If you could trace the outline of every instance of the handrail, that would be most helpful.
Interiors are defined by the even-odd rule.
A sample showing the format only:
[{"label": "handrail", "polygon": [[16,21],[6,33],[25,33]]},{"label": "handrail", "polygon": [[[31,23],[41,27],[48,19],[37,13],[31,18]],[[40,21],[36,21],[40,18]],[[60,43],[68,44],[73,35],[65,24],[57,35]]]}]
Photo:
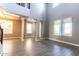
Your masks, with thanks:
[{"label": "handrail", "polygon": [[3,30],[4,29],[0,28],[0,36],[1,44],[3,44]]}]

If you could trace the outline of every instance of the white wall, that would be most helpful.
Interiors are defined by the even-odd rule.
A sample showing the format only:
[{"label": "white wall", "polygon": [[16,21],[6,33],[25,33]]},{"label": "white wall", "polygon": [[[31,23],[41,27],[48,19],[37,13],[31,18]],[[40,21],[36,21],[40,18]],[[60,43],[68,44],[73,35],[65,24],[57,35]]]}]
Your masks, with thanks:
[{"label": "white wall", "polygon": [[44,34],[45,30],[44,32],[45,28],[46,15],[46,4],[44,3],[31,3],[30,10],[30,17],[38,20],[42,20],[42,27],[41,32],[42,30],[41,37],[44,37],[45,32]]},{"label": "white wall", "polygon": [[46,7],[44,3],[31,3],[30,6],[31,4],[30,9],[26,8],[23,7],[18,5],[15,3],[0,3],[0,7],[4,8],[6,11],[10,12],[21,15],[26,16],[30,16],[30,17],[35,19],[42,20],[46,19]]},{"label": "white wall", "polygon": [[[49,27],[49,38],[50,38],[54,39],[52,38],[56,39],[67,42],[75,44],[78,44],[79,46],[79,3],[64,3],[62,4],[61,4],[58,6],[54,8],[53,9],[53,4],[48,4],[48,13]],[[61,20],[62,20],[66,18],[67,18],[70,17],[72,18],[72,36],[71,37],[65,36],[57,36],[53,35],[53,31],[54,27],[53,28],[54,24],[54,22],[53,24],[54,20],[60,19]]]},{"label": "white wall", "polygon": [[45,4],[43,3],[31,3],[30,10],[30,17],[35,18],[33,19],[44,20],[46,16],[46,13],[45,15],[46,11]]},{"label": "white wall", "polygon": [[30,14],[30,10],[27,8],[25,8],[16,4],[17,3],[0,3],[0,7],[4,8],[6,11],[16,14],[24,16],[29,16]]}]

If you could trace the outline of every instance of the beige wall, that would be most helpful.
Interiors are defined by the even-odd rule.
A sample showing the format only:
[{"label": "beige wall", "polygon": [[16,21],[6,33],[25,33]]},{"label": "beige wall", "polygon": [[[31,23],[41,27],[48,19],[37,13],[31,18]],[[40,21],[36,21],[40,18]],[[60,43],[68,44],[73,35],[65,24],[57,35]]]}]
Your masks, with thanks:
[{"label": "beige wall", "polygon": [[13,34],[4,34],[4,38],[8,38],[15,37],[21,37],[21,20],[12,20],[13,22]]}]

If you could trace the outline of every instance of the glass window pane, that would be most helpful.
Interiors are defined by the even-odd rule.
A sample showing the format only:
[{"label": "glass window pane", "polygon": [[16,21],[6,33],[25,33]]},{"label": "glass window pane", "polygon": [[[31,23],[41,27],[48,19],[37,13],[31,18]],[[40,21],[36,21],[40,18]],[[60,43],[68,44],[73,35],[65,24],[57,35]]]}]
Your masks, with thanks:
[{"label": "glass window pane", "polygon": [[39,24],[39,37],[41,37],[41,21]]},{"label": "glass window pane", "polygon": [[56,20],[54,23],[54,35],[61,35],[61,21],[60,20]]},{"label": "glass window pane", "polygon": [[26,26],[27,32],[28,33],[32,33],[32,23],[27,23],[27,28]]},{"label": "glass window pane", "polygon": [[72,36],[72,19],[70,18],[66,18],[68,19],[64,19],[63,22],[63,30],[62,34],[66,36]]}]

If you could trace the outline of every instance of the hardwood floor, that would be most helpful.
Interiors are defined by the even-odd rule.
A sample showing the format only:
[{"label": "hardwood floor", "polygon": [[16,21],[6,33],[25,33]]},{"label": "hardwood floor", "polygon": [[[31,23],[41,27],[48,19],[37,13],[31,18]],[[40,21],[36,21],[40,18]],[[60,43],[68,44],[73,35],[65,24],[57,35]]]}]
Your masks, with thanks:
[{"label": "hardwood floor", "polygon": [[36,41],[32,38],[29,38],[24,41],[24,42],[19,39],[15,39],[11,40],[12,39],[4,40],[3,43],[3,50],[5,54],[5,55],[10,56],[79,56],[79,48],[77,47],[72,46],[64,44],[49,40]]}]

